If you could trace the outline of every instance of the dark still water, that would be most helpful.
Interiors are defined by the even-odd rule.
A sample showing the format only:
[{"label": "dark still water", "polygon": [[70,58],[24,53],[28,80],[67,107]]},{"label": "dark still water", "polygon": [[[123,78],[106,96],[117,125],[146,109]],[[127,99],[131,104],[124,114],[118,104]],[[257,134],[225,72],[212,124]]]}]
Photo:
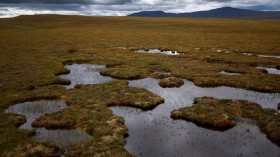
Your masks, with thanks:
[{"label": "dark still water", "polygon": [[[257,103],[266,108],[271,108],[276,109],[277,105],[280,101],[280,93],[271,94],[255,92],[242,89],[226,87],[206,88],[201,88],[196,86],[191,82],[185,80],[185,84],[179,88],[161,88],[158,84],[159,80],[149,78],[139,80],[129,81],[129,86],[144,88],[160,96],[165,99],[165,103],[161,104],[151,111],[141,111],[143,110],[127,107],[110,107],[114,114],[124,117],[125,123],[129,130],[129,136],[125,148],[131,153],[137,156],[156,157],[173,157],[182,156],[186,157],[190,156],[195,157],[239,156],[254,157],[279,157],[280,153],[280,148],[267,139],[265,134],[261,133],[258,127],[251,121],[247,119],[240,119],[238,125],[231,129],[223,132],[213,131],[199,127],[192,123],[181,120],[174,120],[170,118],[171,111],[183,107],[192,105],[194,98],[207,96],[222,99],[248,100]],[[72,89],[74,84],[93,84],[107,82],[113,80],[98,73],[106,67],[101,65],[79,64],[65,66],[71,70],[70,75],[62,76],[72,81]]]},{"label": "dark still water", "polygon": [[181,120],[173,120],[170,116],[172,110],[192,105],[194,98],[198,97],[209,96],[221,99],[232,99],[249,100],[258,103],[264,107],[275,108],[280,101],[280,94],[268,94],[227,87],[207,88],[202,88],[195,86],[192,82],[186,81],[184,85],[179,88],[161,88],[158,84],[158,80],[150,78],[141,80],[130,81],[130,86],[137,87],[142,87],[159,95],[165,99],[165,103],[160,105],[151,111],[143,112],[142,110],[128,107],[111,107],[114,114],[121,116],[125,118],[125,124],[129,129],[129,135],[125,148],[133,154],[137,156],[164,156],[168,157],[173,156],[193,156],[197,157],[222,156],[261,156],[278,157],[280,154],[280,148],[267,139],[265,134],[261,133],[258,127],[253,122],[246,119],[241,119],[236,127],[223,132],[209,130],[199,127],[192,123]]}]

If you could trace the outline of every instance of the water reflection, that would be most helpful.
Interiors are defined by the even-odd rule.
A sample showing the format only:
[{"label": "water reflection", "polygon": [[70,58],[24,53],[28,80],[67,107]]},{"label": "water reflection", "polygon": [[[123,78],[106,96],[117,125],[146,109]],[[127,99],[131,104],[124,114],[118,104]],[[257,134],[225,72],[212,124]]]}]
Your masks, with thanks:
[{"label": "water reflection", "polygon": [[[125,118],[125,125],[128,126],[129,134],[125,148],[134,155],[139,156],[194,156],[198,157],[207,156],[266,156],[275,157],[280,154],[280,149],[266,138],[265,134],[261,133],[258,127],[250,121],[245,119],[241,119],[237,126],[224,132],[219,132],[197,127],[195,124],[181,120],[174,120],[170,118],[171,111],[193,104],[194,98],[208,96],[223,99],[248,100],[259,104],[264,107],[276,109],[277,105],[280,101],[280,93],[272,94],[249,91],[242,89],[226,87],[202,88],[194,85],[194,83],[185,80],[184,85],[178,88],[161,88],[158,84],[159,80],[150,78],[145,79],[129,81],[129,86],[145,88],[150,91],[160,96],[165,99],[165,103],[161,104],[154,109],[150,111],[143,112],[142,110],[128,107],[110,107],[114,114],[121,116]],[[65,77],[71,80],[77,80],[79,83],[80,75],[84,77],[89,75],[84,73],[89,72],[93,78],[103,79],[108,81],[109,79],[100,75],[98,71],[93,73],[92,70],[85,70],[74,72],[72,71],[77,65],[67,66],[71,72],[77,74]],[[86,69],[86,65],[94,69],[94,65],[89,65],[83,64],[81,69]],[[95,81],[83,81],[83,83],[92,83]],[[84,80],[87,78],[80,78]],[[100,83],[101,81],[96,81]]]},{"label": "water reflection", "polygon": [[208,97],[212,97],[220,99],[246,100],[251,101],[257,103],[266,108],[272,108],[276,109],[277,105],[280,101],[280,93],[264,93],[246,90],[237,88],[227,87],[221,86],[223,87],[218,87],[204,88],[194,85],[194,83],[186,80],[184,81],[184,85],[178,88],[161,88],[158,84],[159,80],[151,78],[147,78],[145,79],[129,81],[129,86],[134,87],[140,87],[145,88],[150,91],[160,96],[165,99],[165,104],[171,104],[176,107],[171,109],[183,107],[188,105],[192,105],[194,98],[203,97],[207,96]]},{"label": "water reflection", "polygon": [[151,49],[147,50],[139,49],[141,50],[137,50],[134,52],[141,53],[148,53],[153,54],[158,53],[168,55],[178,55],[180,54],[176,51],[164,50],[163,51],[158,49]]},{"label": "water reflection", "polygon": [[67,107],[67,105],[62,101],[52,101],[43,100],[39,101],[27,102],[17,104],[9,107],[6,111],[6,112],[19,114],[22,115],[26,116],[26,118],[27,122],[20,126],[19,128],[24,129],[32,129],[32,122],[36,120],[38,118],[46,113],[53,113],[58,111],[62,109]]},{"label": "water reflection", "polygon": [[267,58],[280,58],[280,56],[270,55],[257,55],[250,53],[241,53],[244,55],[251,56],[255,56]]},{"label": "water reflection", "polygon": [[275,68],[269,68],[258,66],[257,69],[262,69],[266,70],[269,74],[276,74],[280,75],[280,70],[279,70]]},{"label": "water reflection", "polygon": [[[38,101],[19,103],[9,107],[5,112],[12,113],[14,113],[26,116],[27,122],[23,124],[18,128],[22,129],[32,129],[32,122],[36,120],[38,118],[47,113],[53,113],[58,111],[67,107],[66,103],[63,101],[58,101],[40,100],[42,101]],[[82,142],[85,142],[90,139],[90,135],[86,134],[86,133],[79,130],[48,130],[44,128],[36,128],[36,135],[32,138],[37,141],[42,142],[49,142],[55,144],[60,147],[65,149],[69,148],[74,145],[78,144]]]},{"label": "water reflection", "polygon": [[129,129],[129,136],[127,139],[126,149],[136,156],[199,156],[272,156],[276,156],[280,153],[280,149],[266,138],[265,134],[261,133],[258,127],[246,120],[242,120],[237,126],[224,132],[218,132],[198,127],[192,123],[180,120],[174,120],[169,117],[172,110],[194,104],[193,103],[194,98],[198,97],[209,96],[221,99],[249,100],[258,103],[264,107],[276,108],[278,102],[280,102],[280,94],[270,94],[262,93],[227,87],[207,88],[196,87],[192,82],[186,80],[184,85],[178,88],[161,88],[158,84],[158,80],[150,78],[145,79],[130,81],[128,86],[145,88],[150,91],[159,95],[165,99],[165,103],[160,105],[151,111],[143,112],[142,110],[126,107],[111,107],[114,114],[121,116],[125,118],[125,124]]},{"label": "water reflection", "polygon": [[32,137],[37,141],[42,142],[49,142],[54,144],[62,148],[67,149],[68,149],[76,145],[87,142],[91,137],[90,135],[82,131],[77,129],[75,130],[48,130],[44,128],[38,128],[36,131],[36,136]]},{"label": "water reflection", "polygon": [[83,64],[74,64],[70,65],[66,65],[65,67],[70,70],[70,74],[62,75],[60,75],[60,77],[66,79],[71,80],[71,84],[65,87],[69,89],[70,88],[74,88],[76,84],[96,84],[108,82],[113,80],[113,79],[109,77],[105,77],[101,75],[100,76],[100,71],[104,70],[107,68],[103,65],[99,65]]},{"label": "water reflection", "polygon": [[240,75],[240,73],[236,73],[230,72],[222,71],[219,73],[226,75]]},{"label": "water reflection", "polygon": [[213,131],[198,127],[192,123],[179,120],[174,121],[168,115],[164,116],[161,114],[157,114],[157,111],[153,111],[143,112],[140,110],[124,107],[117,108],[113,108],[114,113],[123,116],[125,119],[125,125],[127,125],[129,129],[129,136],[125,148],[133,154],[137,156],[160,156],[164,157],[175,156],[231,156],[237,156],[242,154],[244,156],[269,156],[271,157],[279,155],[280,151],[278,147],[270,142],[265,135],[261,133],[256,125],[245,121],[240,123],[232,129],[222,132]]}]

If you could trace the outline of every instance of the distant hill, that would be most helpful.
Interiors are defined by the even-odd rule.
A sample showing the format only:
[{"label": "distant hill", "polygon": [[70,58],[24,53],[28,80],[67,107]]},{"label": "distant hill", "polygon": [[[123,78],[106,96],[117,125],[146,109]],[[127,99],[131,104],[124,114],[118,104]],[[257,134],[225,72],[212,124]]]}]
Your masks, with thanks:
[{"label": "distant hill", "polygon": [[149,17],[179,17],[198,18],[279,18],[280,20],[280,11],[259,11],[253,10],[241,9],[229,7],[222,7],[224,8],[220,8],[206,11],[202,11],[187,13],[168,13],[161,11],[144,11],[127,15],[130,16]]}]

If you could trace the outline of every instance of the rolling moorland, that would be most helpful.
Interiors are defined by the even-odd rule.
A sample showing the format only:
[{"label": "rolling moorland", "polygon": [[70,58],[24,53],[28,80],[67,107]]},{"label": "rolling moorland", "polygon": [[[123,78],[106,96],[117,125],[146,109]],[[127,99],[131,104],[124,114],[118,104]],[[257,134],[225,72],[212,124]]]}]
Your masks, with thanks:
[{"label": "rolling moorland", "polygon": [[[91,155],[102,156],[133,156],[124,147],[127,130],[122,118],[113,114],[108,106],[128,106],[140,108],[147,108],[155,106],[163,102],[162,98],[144,89],[128,87],[126,80],[148,78],[163,78],[153,73],[158,71],[170,72],[173,77],[189,80],[199,87],[208,87],[227,86],[268,93],[280,93],[280,75],[270,74],[263,70],[255,68],[260,66],[280,69],[279,58],[258,57],[257,55],[265,55],[280,56],[280,21],[264,19],[203,19],[116,17],[95,17],[51,15],[36,15],[32,16],[21,16],[14,18],[0,19],[0,108],[0,156],[59,156],[63,150],[55,146],[47,143],[40,143],[33,140],[34,131],[17,128],[24,118],[18,114],[5,113],[5,109],[16,103],[45,99],[56,100],[64,100],[69,107],[57,113],[46,115],[37,120],[34,124],[41,127],[66,129],[73,128],[81,129],[91,135],[92,139],[87,143],[73,148],[67,151],[66,156],[87,156]],[[89,85],[80,85],[73,89],[66,89],[63,85],[70,84],[69,80],[63,79],[57,75],[70,73],[63,65],[75,63],[105,64],[108,69],[100,72],[104,75],[120,79],[105,84]],[[273,112],[274,128],[261,128],[278,146],[280,139],[279,131],[280,117],[278,112],[264,110],[254,104],[257,112],[263,112],[266,117]],[[142,54],[133,52],[139,49],[155,49],[179,51],[181,55],[172,56],[157,54]],[[247,104],[251,103],[239,101],[233,108],[239,111],[234,116],[241,116],[242,103]],[[224,103],[209,99],[202,99],[199,105],[208,103],[213,104]],[[222,75],[221,71],[243,74],[234,76]],[[251,117],[259,117],[252,113],[245,113]],[[123,92],[129,95],[123,97]],[[225,103],[230,103],[228,99]]]}]

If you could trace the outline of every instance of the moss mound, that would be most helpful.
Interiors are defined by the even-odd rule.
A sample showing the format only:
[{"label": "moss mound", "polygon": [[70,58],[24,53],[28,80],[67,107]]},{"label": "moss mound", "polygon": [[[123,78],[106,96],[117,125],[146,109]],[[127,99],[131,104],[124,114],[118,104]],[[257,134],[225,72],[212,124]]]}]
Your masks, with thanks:
[{"label": "moss mound", "polygon": [[184,83],[184,81],[175,77],[166,77],[168,78],[161,79],[159,83],[160,86],[164,88],[170,88],[179,87],[183,85]]}]

